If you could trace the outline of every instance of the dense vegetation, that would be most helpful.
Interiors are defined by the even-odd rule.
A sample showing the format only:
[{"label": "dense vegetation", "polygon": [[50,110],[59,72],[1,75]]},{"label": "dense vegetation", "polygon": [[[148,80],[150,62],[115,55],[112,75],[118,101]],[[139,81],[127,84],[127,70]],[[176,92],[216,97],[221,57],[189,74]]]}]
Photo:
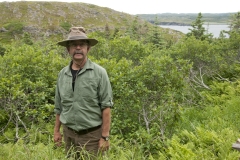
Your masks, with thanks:
[{"label": "dense vegetation", "polygon": [[[97,38],[100,43],[90,51],[89,58],[107,69],[113,89],[115,106],[112,111],[111,148],[107,155],[102,159],[137,159],[194,159],[235,159],[239,158],[239,153],[230,147],[239,136],[240,76],[240,13],[235,14],[231,20],[231,29],[228,33],[229,39],[223,35],[216,39],[207,34],[203,26],[202,16],[199,12],[197,19],[192,24],[193,29],[185,36],[177,40],[175,36],[163,37],[163,33],[155,26],[138,24],[137,20],[133,22],[125,32],[116,30],[111,31],[106,27],[104,32],[93,32],[88,36]],[[52,139],[54,120],[53,108],[54,104],[54,92],[57,75],[61,68],[68,64],[69,59],[64,48],[56,46],[56,42],[48,39],[35,42],[28,33],[23,33],[22,38],[7,44],[1,44],[0,71],[0,159],[64,159],[63,147],[55,149]]]}]

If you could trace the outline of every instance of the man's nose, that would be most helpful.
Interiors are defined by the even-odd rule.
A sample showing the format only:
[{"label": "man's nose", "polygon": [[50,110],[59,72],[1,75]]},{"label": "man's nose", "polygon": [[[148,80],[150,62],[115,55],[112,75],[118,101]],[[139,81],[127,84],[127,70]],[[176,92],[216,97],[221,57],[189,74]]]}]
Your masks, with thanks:
[{"label": "man's nose", "polygon": [[76,47],[76,49],[81,49],[82,47],[82,45],[81,44],[77,44]]}]

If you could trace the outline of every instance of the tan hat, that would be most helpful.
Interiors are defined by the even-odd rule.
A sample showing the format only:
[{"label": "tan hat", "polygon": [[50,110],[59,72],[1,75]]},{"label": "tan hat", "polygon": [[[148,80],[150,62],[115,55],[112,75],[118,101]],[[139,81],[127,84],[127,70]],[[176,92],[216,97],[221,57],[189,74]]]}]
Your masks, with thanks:
[{"label": "tan hat", "polygon": [[96,45],[99,42],[95,39],[88,38],[85,32],[85,29],[82,27],[71,27],[69,31],[70,31],[70,32],[67,39],[63,41],[58,42],[57,44],[59,44],[59,45],[67,47],[69,41],[80,40],[85,40],[89,41],[89,45],[92,46]]}]

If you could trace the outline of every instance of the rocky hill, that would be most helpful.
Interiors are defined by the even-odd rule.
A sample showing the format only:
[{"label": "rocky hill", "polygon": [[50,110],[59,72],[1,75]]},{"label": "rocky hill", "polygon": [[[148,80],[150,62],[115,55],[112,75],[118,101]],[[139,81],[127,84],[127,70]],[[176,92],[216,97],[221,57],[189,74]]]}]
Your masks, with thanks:
[{"label": "rocky hill", "polygon": [[[95,5],[84,3],[77,2],[73,3],[61,2],[33,2],[20,1],[16,2],[0,2],[0,41],[8,36],[13,33],[7,33],[7,31],[14,29],[14,33],[16,33],[22,29],[23,32],[27,32],[37,36],[41,34],[47,35],[60,34],[65,34],[70,26],[84,26],[90,32],[98,30],[104,30],[107,24],[108,28],[113,30],[116,26],[120,29],[124,29],[134,20],[134,16],[126,13],[120,12],[104,7],[100,7]],[[145,20],[138,20],[143,22]]]}]

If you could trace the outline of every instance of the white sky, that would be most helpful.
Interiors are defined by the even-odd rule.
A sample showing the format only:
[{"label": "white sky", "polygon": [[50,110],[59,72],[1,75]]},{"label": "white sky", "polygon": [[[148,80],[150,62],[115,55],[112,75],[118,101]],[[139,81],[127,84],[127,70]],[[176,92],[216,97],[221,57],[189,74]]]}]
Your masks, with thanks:
[{"label": "white sky", "polygon": [[[123,12],[131,14],[145,14],[168,13],[200,13],[198,12],[205,13],[218,13],[239,12],[240,10],[240,0],[31,0],[30,1],[56,1],[75,2],[79,2],[88,3],[103,7],[107,7],[117,11]],[[24,1],[24,0],[5,0],[0,0],[0,2],[6,1],[10,2],[15,1]]]}]

